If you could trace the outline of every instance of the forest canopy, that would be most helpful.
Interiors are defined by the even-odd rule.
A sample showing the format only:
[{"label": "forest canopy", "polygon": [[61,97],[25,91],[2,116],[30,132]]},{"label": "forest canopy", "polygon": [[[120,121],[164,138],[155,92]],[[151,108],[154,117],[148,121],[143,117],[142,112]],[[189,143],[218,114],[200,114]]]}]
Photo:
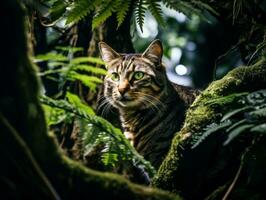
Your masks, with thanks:
[{"label": "forest canopy", "polygon": [[[1,92],[0,107],[0,153],[2,161],[0,176],[0,183],[3,192],[0,198],[7,199],[75,199],[79,198],[118,199],[265,199],[264,182],[266,176],[265,125],[266,105],[266,0],[251,1],[167,0],[160,1],[140,0],[135,1],[107,0],[43,0],[33,1],[3,0],[0,16],[3,21],[1,35],[4,50],[1,54],[0,81]],[[125,129],[121,124],[118,110],[105,101],[103,92],[104,78],[108,73],[98,48],[98,42],[103,41],[119,53],[142,53],[154,39],[159,39],[163,47],[163,61],[168,79],[175,83],[201,90],[192,104],[186,109],[184,121],[174,135],[168,152],[159,167],[155,166],[140,153],[124,135]]]}]

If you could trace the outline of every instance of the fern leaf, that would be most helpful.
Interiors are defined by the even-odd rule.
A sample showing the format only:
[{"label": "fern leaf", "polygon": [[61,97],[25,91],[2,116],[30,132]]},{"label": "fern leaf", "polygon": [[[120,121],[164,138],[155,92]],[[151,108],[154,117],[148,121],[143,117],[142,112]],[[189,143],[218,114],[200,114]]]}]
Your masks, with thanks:
[{"label": "fern leaf", "polygon": [[81,101],[81,99],[76,95],[72,93],[68,92],[67,92],[66,96],[68,100],[71,104],[76,106],[77,107],[78,107],[88,114],[94,115],[95,114],[92,108]]},{"label": "fern leaf", "polygon": [[239,113],[241,113],[245,111],[247,111],[253,109],[253,107],[251,106],[247,106],[237,109],[234,110],[224,115],[222,119],[220,120],[223,121],[227,120],[233,116],[234,116]]},{"label": "fern leaf", "polygon": [[247,116],[248,119],[254,121],[254,120],[257,121],[265,121],[266,119],[266,107],[264,108],[262,108],[248,113]]},{"label": "fern leaf", "polygon": [[108,18],[112,15],[112,13],[114,10],[115,5],[111,2],[113,1],[109,1],[108,3],[99,8],[99,10],[98,10],[96,15],[94,17],[92,23],[92,29],[94,29],[103,23]]},{"label": "fern leaf", "polygon": [[66,25],[71,23],[75,23],[77,22],[88,15],[93,9],[94,11],[94,6],[93,1],[89,0],[75,0],[72,4],[71,9],[67,15],[66,24]]},{"label": "fern leaf", "polygon": [[230,121],[226,121],[224,122],[223,122],[219,124],[212,124],[208,126],[207,126],[205,130],[206,130],[200,137],[197,141],[191,148],[192,149],[196,148],[200,144],[208,137],[212,134],[231,125],[233,123]]},{"label": "fern leaf", "polygon": [[[102,118],[95,115],[90,115],[85,112],[78,107],[75,106],[63,100],[54,100],[50,98],[45,96],[41,96],[40,99],[41,103],[48,105],[55,108],[62,109],[66,112],[69,113],[73,114],[77,117],[78,117],[87,121],[87,123],[91,124],[99,130],[102,134],[106,133],[105,137],[102,137],[105,142],[106,140],[104,139],[108,139],[107,144],[110,140],[114,140],[116,145],[117,144],[123,144],[124,146],[127,150],[127,159],[133,161],[131,160],[136,160],[136,163],[141,166],[144,166],[145,170],[149,173],[150,177],[154,176],[156,172],[153,166],[140,155],[139,155],[122,133],[120,129],[116,128],[106,120]],[[107,150],[112,148],[113,147],[109,147],[105,149]],[[106,137],[107,134],[110,137]]]},{"label": "fern leaf", "polygon": [[73,58],[70,62],[70,64],[75,65],[75,64],[88,63],[86,62],[93,63],[103,65],[105,64],[101,59],[93,57],[75,57],[77,58]]},{"label": "fern leaf", "polygon": [[64,1],[58,0],[59,1],[55,1],[52,5],[50,9],[50,16],[52,21],[54,21],[61,18],[64,14],[66,10],[67,5]]},{"label": "fern leaf", "polygon": [[205,3],[201,1],[196,0],[192,0],[194,1],[191,1],[191,3],[203,10],[204,9],[213,14],[217,16],[219,16],[219,13],[208,4]]},{"label": "fern leaf", "polygon": [[96,74],[106,75],[107,73],[108,72],[104,69],[89,65],[76,65],[71,68],[74,70],[79,70],[89,72]]},{"label": "fern leaf", "polygon": [[47,105],[43,105],[44,112],[45,114],[45,118],[48,125],[49,126],[58,124],[64,121],[66,121],[67,115],[65,111],[60,109],[57,109]]},{"label": "fern leaf", "polygon": [[73,81],[77,80],[81,81],[81,83],[88,87],[93,91],[95,91],[97,84],[103,83],[102,82],[102,80],[98,78],[93,76],[89,76],[87,75],[81,74],[71,71],[71,72],[67,74],[67,79],[71,81]]},{"label": "fern leaf", "polygon": [[135,13],[137,23],[139,26],[142,33],[143,31],[144,20],[146,9],[145,4],[145,0],[138,0],[136,4]]},{"label": "fern leaf", "polygon": [[256,127],[251,128],[251,130],[249,131],[256,133],[260,133],[265,134],[266,132],[266,123],[262,124],[261,124],[254,126]]},{"label": "fern leaf", "polygon": [[247,122],[247,120],[245,119],[241,119],[243,120],[238,121],[230,126],[230,127],[226,129],[226,132],[231,132],[231,130],[232,130],[238,126],[243,124]]},{"label": "fern leaf", "polygon": [[159,23],[160,24],[164,26],[165,26],[165,22],[162,16],[161,4],[160,6],[159,2],[152,0],[148,0],[147,2],[148,8],[152,14]]},{"label": "fern leaf", "polygon": [[74,70],[79,70],[88,72],[102,75],[106,75],[107,73],[108,72],[104,69],[93,66],[82,64],[78,65],[76,65],[71,68]]},{"label": "fern leaf", "polygon": [[52,53],[49,53],[45,54],[41,54],[36,56],[34,61],[36,62],[51,61],[68,61],[68,58],[62,54]]},{"label": "fern leaf", "polygon": [[228,145],[232,140],[245,131],[249,129],[255,125],[251,124],[245,124],[243,125],[242,125],[238,127],[237,127],[230,132],[229,133],[227,140],[223,143],[224,146]]},{"label": "fern leaf", "polygon": [[64,52],[70,52],[74,53],[78,52],[83,51],[83,48],[81,47],[77,47],[63,46],[58,46],[56,47],[55,48],[55,49],[60,50]]},{"label": "fern leaf", "polygon": [[113,168],[115,165],[115,164],[118,160],[118,154],[114,153],[113,153],[107,152],[109,153],[103,153],[101,157],[102,161],[105,166],[110,166],[110,164]]},{"label": "fern leaf", "polygon": [[122,1],[119,7],[118,9],[117,7],[117,14],[116,12],[117,21],[118,23],[117,28],[119,28],[123,22],[129,9],[129,8],[131,1],[132,0],[126,0]]},{"label": "fern leaf", "polygon": [[167,7],[174,10],[181,12],[187,16],[190,17],[194,14],[202,18],[203,19],[207,20],[205,16],[203,15],[202,10],[195,7],[192,3],[180,0],[179,1],[171,0],[163,0],[163,2],[166,6]]},{"label": "fern leaf", "polygon": [[245,96],[249,93],[245,92],[242,92],[244,93],[236,93],[221,97],[210,100],[205,103],[205,105],[209,105],[213,106],[217,105],[222,106],[229,104],[230,104],[237,101],[244,96]]}]

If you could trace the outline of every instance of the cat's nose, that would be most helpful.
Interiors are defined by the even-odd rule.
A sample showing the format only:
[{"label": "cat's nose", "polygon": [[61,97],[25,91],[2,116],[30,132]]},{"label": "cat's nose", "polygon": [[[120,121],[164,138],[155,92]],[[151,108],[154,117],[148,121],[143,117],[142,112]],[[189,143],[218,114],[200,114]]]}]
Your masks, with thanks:
[{"label": "cat's nose", "polygon": [[124,95],[129,88],[129,84],[128,80],[125,80],[118,85],[118,90],[122,97]]}]

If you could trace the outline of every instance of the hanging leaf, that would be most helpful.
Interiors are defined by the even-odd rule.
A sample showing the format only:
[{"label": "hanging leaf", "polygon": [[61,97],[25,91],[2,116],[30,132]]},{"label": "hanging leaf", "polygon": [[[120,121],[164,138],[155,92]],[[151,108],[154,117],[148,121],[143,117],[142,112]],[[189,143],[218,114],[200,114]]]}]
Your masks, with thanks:
[{"label": "hanging leaf", "polygon": [[249,130],[252,132],[257,133],[266,134],[266,123],[261,124],[257,125]]},{"label": "hanging leaf", "polygon": [[101,59],[93,57],[75,57],[77,58],[73,58],[70,62],[71,65],[74,65],[84,63],[93,63],[101,65],[105,65],[105,64]]},{"label": "hanging leaf", "polygon": [[242,133],[246,131],[255,125],[251,124],[244,124],[246,125],[242,125],[238,127],[237,127],[230,132],[229,133],[227,140],[223,143],[224,146],[228,145],[231,141]]},{"label": "hanging leaf", "polygon": [[240,108],[232,111],[224,115],[222,119],[220,120],[223,121],[227,120],[233,116],[234,116],[239,113],[244,113],[242,112],[247,111],[253,109],[253,107],[251,106],[247,106]]},{"label": "hanging leaf", "polygon": [[138,0],[136,4],[135,13],[136,20],[138,25],[140,28],[141,32],[143,32],[144,19],[146,10],[145,4],[145,0]]},{"label": "hanging leaf", "polygon": [[159,23],[160,24],[163,26],[165,26],[165,21],[162,16],[163,14],[162,15],[161,4],[160,6],[159,1],[149,0],[147,2],[148,8],[152,14]]},{"label": "hanging leaf", "polygon": [[117,7],[117,13],[116,13],[118,25],[117,24],[117,28],[119,28],[123,22],[126,16],[130,6],[131,0],[123,0],[125,1],[121,1],[121,3],[119,7],[118,9]]},{"label": "hanging leaf", "polygon": [[192,145],[191,149],[197,148],[196,147],[200,144],[208,137],[212,134],[218,132],[218,131],[227,127],[231,125],[233,123],[230,121],[226,121],[220,124],[212,124],[206,127],[206,131],[204,132],[203,133],[199,138],[196,143]]},{"label": "hanging leaf", "polygon": [[101,6],[97,12],[97,13],[93,18],[92,24],[92,28],[94,29],[100,25],[104,22],[105,22],[107,18],[109,18],[112,14],[114,6],[114,5],[111,0],[110,2],[106,3]]}]

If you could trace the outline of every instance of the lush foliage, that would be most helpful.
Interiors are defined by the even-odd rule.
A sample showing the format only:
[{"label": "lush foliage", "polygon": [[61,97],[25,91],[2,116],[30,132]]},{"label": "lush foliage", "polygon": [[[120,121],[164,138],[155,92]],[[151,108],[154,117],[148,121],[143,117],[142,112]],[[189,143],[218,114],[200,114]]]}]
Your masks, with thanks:
[{"label": "lush foliage", "polygon": [[[99,68],[95,67],[95,65],[104,65],[103,61],[98,58],[90,57],[73,57],[73,53],[74,53],[83,49],[77,48],[56,47],[59,52],[52,52],[42,55],[36,56],[36,62],[41,62],[48,61],[48,69],[38,75],[45,76],[51,78],[59,82],[59,86],[61,87],[68,81],[79,81],[83,84],[88,87],[93,91],[95,91],[97,84],[102,83],[102,80],[96,76],[90,75],[91,73],[99,75],[106,75],[106,70]],[[55,79],[54,78],[55,74],[59,76]],[[69,56],[66,56],[66,51]]]},{"label": "lush foliage", "polygon": [[204,128],[204,130],[198,137],[194,139],[193,143],[192,148],[195,148],[205,140],[212,135],[217,134],[224,134],[225,136],[223,144],[226,145],[230,144],[234,139],[246,133],[249,133],[258,137],[266,132],[266,125],[265,121],[266,117],[266,90],[260,90],[250,94],[244,93],[234,94],[230,95],[207,102],[210,106],[215,106],[217,105],[222,106],[228,103],[231,103],[231,111],[225,114],[219,122],[211,124]]},{"label": "lush foliage", "polygon": [[[63,123],[73,124],[74,121],[79,127],[79,137],[81,141],[81,147],[80,151],[85,162],[87,156],[92,152],[100,145],[104,146],[100,149],[101,161],[102,163],[109,171],[123,163],[127,163],[129,162],[147,172],[152,177],[155,173],[154,168],[136,152],[136,150],[132,147],[124,136],[120,129],[116,128],[106,120],[96,115],[92,108],[80,99],[80,97],[70,92],[67,87],[66,95],[60,95],[60,99],[53,98],[43,95],[40,99],[43,104],[46,116],[46,120],[49,127],[59,126]],[[64,87],[67,81],[80,81],[85,86],[89,87],[90,90],[95,91],[97,85],[103,81],[95,75],[102,75],[107,74],[105,70],[94,65],[103,64],[100,59],[92,57],[79,57],[65,56],[64,52],[68,51],[72,53],[81,50],[78,48],[71,48],[59,47],[58,50],[64,53],[54,52],[36,56],[36,61],[47,61],[49,69],[39,74],[42,76],[53,76],[53,80],[57,81],[60,87]]]},{"label": "lush foliage", "polygon": [[212,13],[217,15],[214,9],[208,5],[196,0],[187,1],[181,0],[165,0],[161,1],[143,0],[136,0],[138,1],[128,0],[123,1],[121,0],[108,0],[104,1],[94,0],[68,0],[64,1],[58,0],[50,0],[46,2],[51,6],[50,16],[51,20],[57,20],[61,18],[66,18],[66,24],[75,23],[90,14],[93,16],[92,23],[92,28],[95,28],[104,22],[114,13],[117,19],[117,26],[119,27],[123,22],[131,6],[134,11],[136,20],[141,30],[144,24],[145,12],[147,11],[151,12],[158,22],[163,25],[165,22],[162,15],[162,4],[170,8],[184,13],[189,16],[193,13],[204,17],[202,10],[206,10]]}]

